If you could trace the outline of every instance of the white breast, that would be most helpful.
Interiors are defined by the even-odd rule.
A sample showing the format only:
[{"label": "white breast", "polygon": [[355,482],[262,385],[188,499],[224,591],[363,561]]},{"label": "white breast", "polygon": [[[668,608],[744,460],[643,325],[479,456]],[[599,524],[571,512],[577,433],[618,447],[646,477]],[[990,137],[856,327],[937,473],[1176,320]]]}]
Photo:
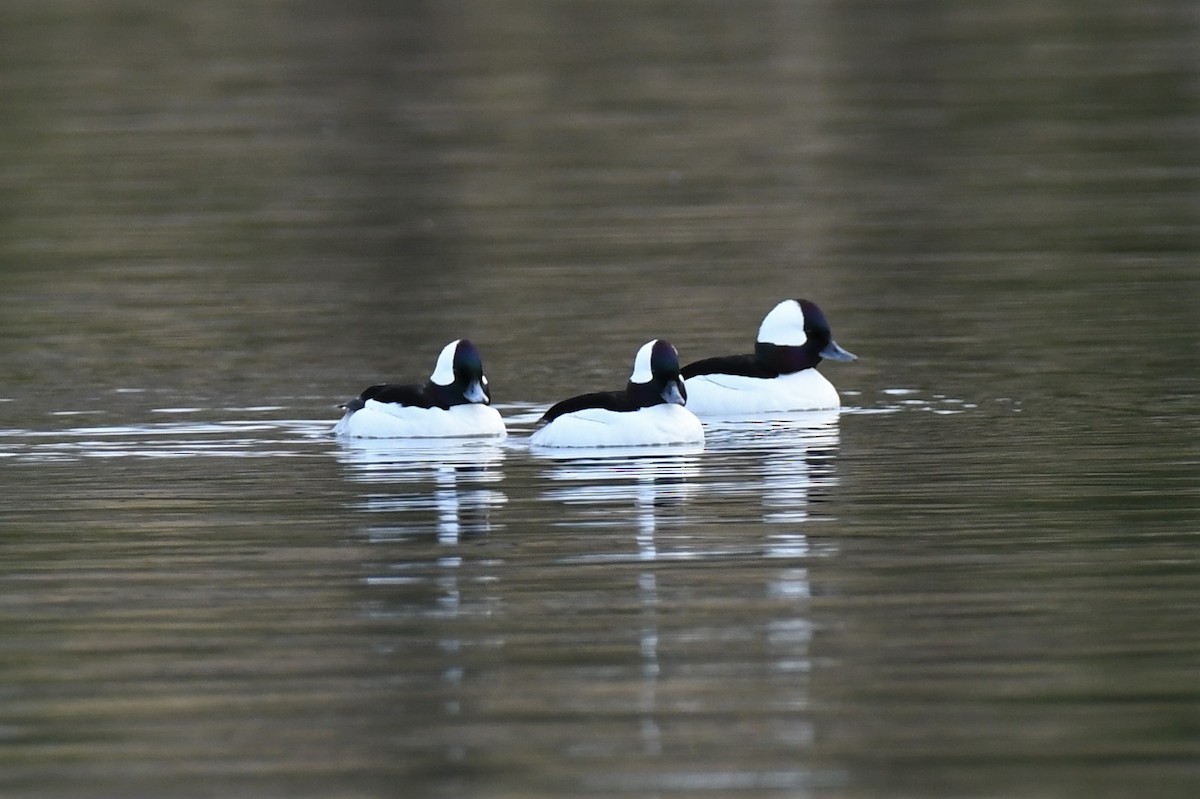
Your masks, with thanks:
[{"label": "white breast", "polygon": [[335,435],[359,438],[428,438],[451,437],[503,437],[507,434],[504,423],[496,409],[480,404],[467,404],[454,406],[447,410],[436,408],[417,408],[369,400],[362,409],[345,415],[334,428]]},{"label": "white breast", "polygon": [[535,447],[621,447],[678,444],[704,444],[704,430],[698,418],[686,408],[673,404],[662,404],[633,411],[621,412],[598,409],[585,409],[560,416],[533,434],[529,443]]},{"label": "white breast", "polygon": [[840,407],[840,399],[834,386],[813,368],[773,378],[756,378],[736,375],[718,374],[699,375],[685,380],[688,395],[687,407],[699,416],[724,416],[789,411],[836,409]]}]

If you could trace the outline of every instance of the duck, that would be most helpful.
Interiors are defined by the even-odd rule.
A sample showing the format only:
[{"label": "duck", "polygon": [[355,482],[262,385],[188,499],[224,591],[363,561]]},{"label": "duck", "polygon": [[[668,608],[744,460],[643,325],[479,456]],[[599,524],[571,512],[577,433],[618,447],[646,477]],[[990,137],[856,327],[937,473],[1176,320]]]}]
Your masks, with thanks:
[{"label": "duck", "polygon": [[847,362],[856,360],[857,356],[835,343],[825,315],[815,303],[806,299],[788,299],[780,302],[765,316],[759,328],[753,354],[712,357],[690,363],[681,370],[689,396],[688,406],[696,415],[713,417],[778,412],[840,409],[838,390],[814,368],[824,359]]},{"label": "duck", "polygon": [[429,380],[423,384],[380,384],[369,387],[358,397],[340,406],[346,412],[333,429],[334,435],[351,438],[399,438],[506,437],[506,427],[498,411],[490,406],[491,396],[478,348],[469,339],[457,339],[447,344],[441,351]]},{"label": "duck", "polygon": [[654,339],[644,344],[637,352],[632,373],[624,390],[582,394],[558,402],[550,407],[539,420],[540,427],[530,438],[531,448],[612,447],[629,447],[678,444],[703,445],[704,431],[700,420],[686,408],[687,390],[681,375],[678,352],[669,341]]}]

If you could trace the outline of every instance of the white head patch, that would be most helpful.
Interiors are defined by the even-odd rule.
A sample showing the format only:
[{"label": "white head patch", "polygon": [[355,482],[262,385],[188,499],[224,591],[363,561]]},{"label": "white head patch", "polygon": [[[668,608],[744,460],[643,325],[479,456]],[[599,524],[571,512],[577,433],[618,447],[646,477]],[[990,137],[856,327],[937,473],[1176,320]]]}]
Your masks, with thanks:
[{"label": "white head patch", "polygon": [[808,338],[804,331],[804,314],[797,300],[789,299],[779,303],[767,314],[760,326],[757,337],[757,342],[786,346],[802,346]]},{"label": "white head patch", "polygon": [[652,350],[658,339],[647,342],[640,348],[635,358],[633,373],[631,374],[630,382],[641,384],[650,382],[653,378],[651,363]]},{"label": "white head patch", "polygon": [[445,346],[439,356],[430,380],[434,384],[445,386],[453,384],[455,380],[453,365],[456,352],[460,340],[455,340]]}]

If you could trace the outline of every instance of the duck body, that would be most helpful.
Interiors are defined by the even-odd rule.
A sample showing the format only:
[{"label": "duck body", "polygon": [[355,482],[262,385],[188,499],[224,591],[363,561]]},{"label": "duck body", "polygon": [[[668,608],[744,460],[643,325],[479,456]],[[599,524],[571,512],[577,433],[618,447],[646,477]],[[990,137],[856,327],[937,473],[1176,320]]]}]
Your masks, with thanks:
[{"label": "duck body", "polygon": [[777,305],[762,321],[753,354],[715,357],[691,363],[681,369],[688,392],[688,406],[699,416],[747,415],[775,412],[839,409],[840,399],[835,387],[814,368],[824,359],[852,362],[857,357],[841,348],[833,339],[825,316],[816,305],[806,300],[785,300]]},{"label": "duck body", "polygon": [[580,409],[558,417],[534,433],[530,440],[531,446],[553,448],[629,447],[680,444],[702,444],[704,440],[703,428],[698,418],[683,406],[665,403],[626,412],[597,407]]},{"label": "duck body", "polygon": [[723,372],[696,375],[686,380],[689,394],[689,405],[698,416],[715,416],[747,415],[775,412],[835,409],[840,408],[840,399],[836,388],[813,367],[801,371],[768,377],[759,377]]},{"label": "duck body", "polygon": [[356,438],[422,438],[505,437],[506,431],[502,418],[494,408],[476,403],[457,405],[448,408],[408,406],[368,398],[358,410],[347,412],[334,428],[334,435]]},{"label": "duck body", "polygon": [[561,448],[628,447],[683,444],[704,444],[704,431],[699,419],[685,407],[687,391],[679,372],[678,355],[669,342],[654,340],[643,346],[636,357],[634,371],[624,391],[597,392],[576,396],[555,404],[542,417],[543,426],[530,437],[532,447]]},{"label": "duck body", "polygon": [[504,437],[506,433],[504,422],[497,411],[490,407],[490,394],[478,352],[472,342],[464,339],[451,342],[442,351],[430,380],[423,384],[382,384],[369,387],[361,395],[342,406],[346,412],[333,431],[335,435],[356,438],[397,438]]}]

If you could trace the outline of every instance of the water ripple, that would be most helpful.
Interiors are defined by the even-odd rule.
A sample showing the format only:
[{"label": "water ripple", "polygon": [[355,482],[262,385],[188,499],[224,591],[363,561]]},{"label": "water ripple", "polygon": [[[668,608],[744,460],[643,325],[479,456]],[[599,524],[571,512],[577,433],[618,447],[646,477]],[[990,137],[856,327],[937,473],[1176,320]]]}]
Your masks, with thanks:
[{"label": "water ripple", "polygon": [[104,458],[146,458],[161,459],[207,457],[265,458],[298,456],[311,453],[312,443],[327,435],[328,422],[321,420],[294,420],[248,420],[169,422],[134,425],[99,425],[77,426],[59,430],[0,430],[0,457],[19,463],[42,463]]}]

